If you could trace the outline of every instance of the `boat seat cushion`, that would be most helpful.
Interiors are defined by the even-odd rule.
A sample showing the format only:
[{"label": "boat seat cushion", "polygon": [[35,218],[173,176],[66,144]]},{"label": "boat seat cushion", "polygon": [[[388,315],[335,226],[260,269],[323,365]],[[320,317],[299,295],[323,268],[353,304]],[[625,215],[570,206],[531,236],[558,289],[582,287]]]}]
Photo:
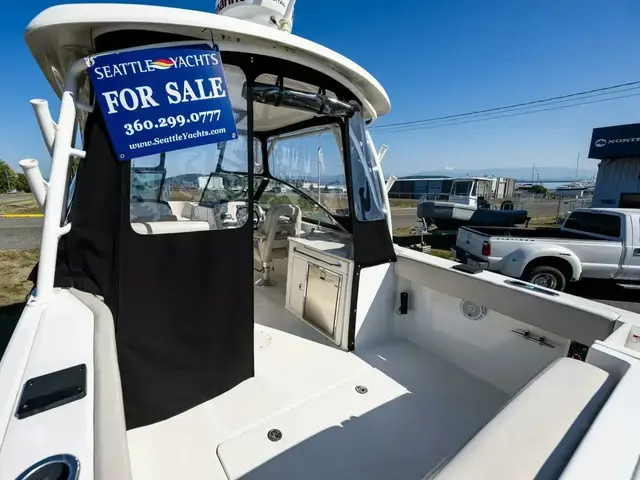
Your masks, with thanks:
[{"label": "boat seat cushion", "polygon": [[435,477],[438,480],[455,480],[472,478],[478,480],[510,480],[542,478],[557,478],[566,465],[609,394],[611,384],[608,380],[608,373],[592,365],[568,358],[561,358],[553,363],[521,389],[503,409],[465,445]]},{"label": "boat seat cushion", "polygon": [[164,222],[160,221],[158,222],[132,222],[131,225],[132,229],[137,233],[141,235],[150,235],[167,234],[201,231],[206,231],[210,230],[210,224],[206,221],[170,221]]},{"label": "boat seat cushion", "polygon": [[177,221],[177,217],[174,214],[168,202],[160,201],[156,202],[148,200],[132,200],[130,207],[130,217],[132,221],[145,221],[149,222],[166,221]]}]

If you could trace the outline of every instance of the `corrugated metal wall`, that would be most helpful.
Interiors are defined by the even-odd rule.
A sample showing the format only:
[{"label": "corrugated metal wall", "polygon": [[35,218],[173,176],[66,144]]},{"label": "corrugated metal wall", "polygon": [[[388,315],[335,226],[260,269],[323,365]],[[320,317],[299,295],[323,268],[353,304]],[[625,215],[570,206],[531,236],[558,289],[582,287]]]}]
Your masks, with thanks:
[{"label": "corrugated metal wall", "polygon": [[604,160],[600,163],[597,177],[592,206],[595,207],[608,208],[617,207],[620,200],[621,194],[636,193],[640,193],[640,158],[626,158],[628,159]]}]

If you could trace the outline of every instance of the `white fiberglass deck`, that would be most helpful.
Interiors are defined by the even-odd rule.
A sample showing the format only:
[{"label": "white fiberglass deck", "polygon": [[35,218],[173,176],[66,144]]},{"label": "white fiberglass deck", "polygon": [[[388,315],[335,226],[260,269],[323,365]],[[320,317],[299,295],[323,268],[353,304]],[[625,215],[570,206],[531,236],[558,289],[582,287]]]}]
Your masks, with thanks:
[{"label": "white fiberglass deck", "polygon": [[[255,297],[256,325],[255,376],[228,392],[185,413],[160,423],[127,432],[133,475],[135,479],[196,478],[302,478],[311,479],[342,478],[422,478],[453,454],[507,402],[507,394],[405,340],[396,339],[355,355],[332,347],[322,336],[283,309],[278,290],[257,288]],[[266,437],[271,428],[282,431],[282,439],[274,443]],[[357,393],[356,386],[366,386],[367,393]]]}]

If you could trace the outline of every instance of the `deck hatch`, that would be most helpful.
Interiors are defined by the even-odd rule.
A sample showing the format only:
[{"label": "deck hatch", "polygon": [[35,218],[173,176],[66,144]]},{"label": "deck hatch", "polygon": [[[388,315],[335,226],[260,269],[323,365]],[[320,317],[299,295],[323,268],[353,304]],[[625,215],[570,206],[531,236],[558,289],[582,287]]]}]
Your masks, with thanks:
[{"label": "deck hatch", "polygon": [[17,418],[21,419],[29,417],[78,400],[86,396],[86,365],[81,364],[27,380],[24,384],[16,414]]}]

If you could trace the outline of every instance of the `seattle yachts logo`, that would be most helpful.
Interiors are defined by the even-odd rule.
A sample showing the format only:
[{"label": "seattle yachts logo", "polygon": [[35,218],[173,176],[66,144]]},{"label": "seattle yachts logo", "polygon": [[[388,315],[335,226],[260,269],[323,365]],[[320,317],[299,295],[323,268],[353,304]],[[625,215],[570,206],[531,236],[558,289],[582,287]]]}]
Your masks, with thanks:
[{"label": "seattle yachts logo", "polygon": [[598,139],[597,141],[596,139],[595,146],[597,147],[601,147],[605,146],[607,142],[606,141],[605,139]]},{"label": "seattle yachts logo", "polygon": [[166,70],[174,66],[175,65],[175,61],[171,59],[159,59],[152,62],[151,61],[150,67],[151,67],[155,70]]},{"label": "seattle yachts logo", "polygon": [[[195,54],[191,54],[181,55],[173,57],[169,56],[161,58],[128,61],[126,62],[110,63],[94,67],[95,80],[112,79],[110,78],[175,69],[218,66],[220,62],[217,51],[199,52]],[[95,65],[95,60],[92,56],[87,62],[88,67],[91,68]]]}]

